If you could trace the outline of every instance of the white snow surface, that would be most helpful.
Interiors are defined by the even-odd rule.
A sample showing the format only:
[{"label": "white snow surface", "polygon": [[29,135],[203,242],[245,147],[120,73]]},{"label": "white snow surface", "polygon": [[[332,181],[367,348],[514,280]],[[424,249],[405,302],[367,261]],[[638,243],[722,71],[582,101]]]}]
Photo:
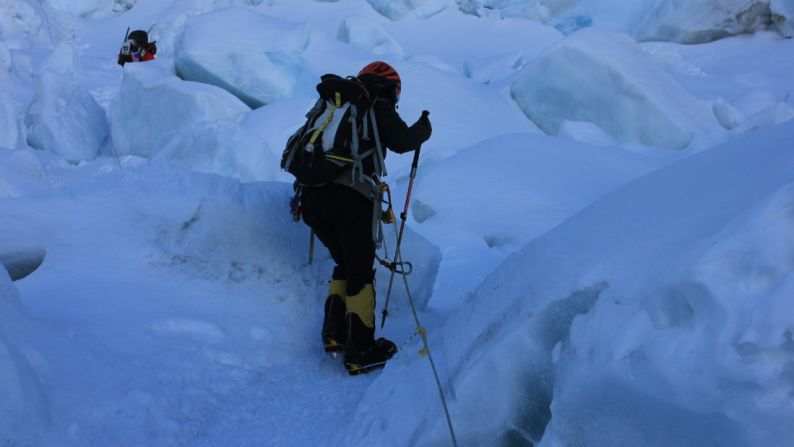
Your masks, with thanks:
[{"label": "white snow surface", "polygon": [[17,111],[15,105],[8,96],[4,94],[0,94],[0,147],[16,148],[19,143],[19,137],[20,133],[19,128],[20,124]]},{"label": "white snow surface", "polygon": [[405,18],[413,18],[424,19],[436,14],[443,10],[451,4],[450,0],[367,0],[368,3],[377,11],[386,17],[392,20],[399,20]]},{"label": "white snow surface", "polygon": [[674,149],[706,146],[716,137],[719,126],[710,107],[692,96],[682,88],[666,73],[648,60],[649,56],[630,38],[595,28],[588,28],[574,33],[548,50],[522,70],[511,89],[512,96],[527,115],[548,134],[556,135],[564,121],[587,121],[598,125],[617,141]]},{"label": "white snow surface", "polygon": [[199,121],[234,121],[250,109],[239,100],[221,88],[206,84],[181,80],[166,70],[158,60],[144,64],[130,64],[125,66],[123,79],[119,94],[113,101],[111,108],[113,143],[119,154],[130,154],[148,157],[158,148],[162,138],[170,132],[177,132],[184,126],[188,126]]},{"label": "white snow surface", "polygon": [[456,0],[462,11],[478,15],[487,15],[495,11],[506,17],[523,17],[548,23],[565,32],[569,32],[591,26],[603,27],[616,32],[626,33],[640,41],[670,41],[684,43],[703,43],[734,35],[746,34],[764,30],[774,30],[786,36],[791,36],[792,4],[790,0],[706,0],[692,1],[670,0],[639,0],[628,2],[621,0]]},{"label": "white snow surface", "polygon": [[[773,25],[757,20],[744,30],[734,18],[740,1],[483,0],[327,1],[305,0],[21,0],[0,0],[0,262],[0,334],[0,442],[1,446],[452,445],[434,369],[437,373],[458,445],[609,446],[789,446],[794,415],[794,221],[794,121],[794,40],[780,38],[790,24],[791,0],[768,1]],[[387,162],[395,212],[399,218],[412,185],[401,255],[414,266],[410,276],[393,278],[387,324],[375,334],[394,340],[400,351],[381,371],[353,378],[319,346],[322,305],[333,263],[319,242],[309,266],[309,230],[289,216],[292,177],[277,168],[282,148],[315,100],[314,86],[322,73],[350,75],[379,58],[397,68],[404,84],[398,112],[409,125],[426,109],[434,126],[411,182],[411,154],[389,154]],[[126,27],[151,30],[161,50],[156,61],[118,66],[115,59]],[[48,139],[48,150],[36,150],[32,124],[45,122],[66,136]],[[377,316],[381,315],[391,278],[386,268],[376,268]],[[388,225],[380,256],[394,257],[396,230]],[[688,46],[679,41],[702,41],[764,27],[772,30]],[[211,76],[181,79],[188,46],[194,74]],[[432,356],[423,355],[423,333]],[[650,36],[666,41],[635,43]]]},{"label": "white snow surface", "polygon": [[343,20],[340,24],[337,36],[340,41],[360,47],[376,55],[400,58],[404,56],[404,51],[396,41],[377,23],[356,16],[352,16]]},{"label": "white snow surface", "polygon": [[303,79],[304,65],[300,55],[308,44],[309,35],[305,26],[265,16],[241,7],[230,7],[216,11],[189,18],[176,44],[175,59],[177,73],[182,79],[218,85],[236,96],[253,108],[292,96],[298,82]]},{"label": "white snow surface", "polygon": [[[3,396],[3,404],[0,409],[0,441],[9,445],[40,445],[47,430],[48,416],[45,397],[30,361],[30,348],[26,342],[23,330],[32,328],[35,324],[23,314],[19,299],[19,293],[5,269],[0,269],[0,309],[4,317],[0,325],[0,361],[3,366],[0,370],[0,392]],[[24,431],[19,430],[20,425],[30,427]]]},{"label": "white snow surface", "polygon": [[109,126],[104,112],[84,86],[71,74],[63,74],[52,70],[46,69],[39,79],[36,91],[25,119],[28,128],[27,141],[31,147],[56,153],[68,161],[75,163],[93,159],[97,155],[107,139],[109,132]]},{"label": "white snow surface", "polygon": [[782,16],[782,23],[778,23],[778,27],[782,32],[782,33],[788,37],[794,36],[794,1],[790,0],[771,0],[772,10],[776,12]]},{"label": "white snow surface", "polygon": [[166,160],[173,164],[199,172],[212,173],[235,178],[243,182],[273,180],[279,165],[265,142],[241,128],[235,122],[200,121],[165,135],[153,158],[155,160]]}]

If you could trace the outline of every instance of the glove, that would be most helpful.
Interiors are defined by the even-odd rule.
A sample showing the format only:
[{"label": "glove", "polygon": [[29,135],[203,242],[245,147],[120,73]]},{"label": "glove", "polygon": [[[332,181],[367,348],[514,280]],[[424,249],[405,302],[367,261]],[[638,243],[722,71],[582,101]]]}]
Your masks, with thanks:
[{"label": "glove", "polygon": [[429,139],[432,133],[432,128],[431,123],[428,116],[430,112],[426,110],[424,110],[421,115],[421,116],[414,125],[422,141],[423,142]]}]

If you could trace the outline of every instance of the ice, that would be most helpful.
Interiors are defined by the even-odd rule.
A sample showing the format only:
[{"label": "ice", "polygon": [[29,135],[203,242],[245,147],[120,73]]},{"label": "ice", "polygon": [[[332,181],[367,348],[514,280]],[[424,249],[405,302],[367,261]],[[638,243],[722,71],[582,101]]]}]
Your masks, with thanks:
[{"label": "ice", "polygon": [[661,6],[650,4],[642,20],[632,25],[631,34],[640,41],[673,41],[685,43],[702,43],[733,35],[745,34],[768,29],[776,29],[768,1],[728,0],[713,0],[705,2],[692,2],[677,4],[672,0]]},{"label": "ice", "polygon": [[628,37],[593,28],[589,28],[574,33],[553,47],[522,70],[510,93],[527,116],[548,134],[557,135],[564,121],[589,121],[600,127],[618,142],[642,144],[673,149],[708,146],[718,134],[719,126],[710,107],[690,95],[667,74],[656,66],[648,55]]},{"label": "ice", "polygon": [[757,130],[794,119],[794,108],[786,103],[780,102],[769,108],[747,118],[732,129],[733,134],[739,135]]},{"label": "ice", "polygon": [[794,0],[771,0],[770,2],[772,11],[774,11],[780,16],[775,18],[777,21],[777,27],[782,33],[788,37],[794,37]]},{"label": "ice", "polygon": [[[48,426],[48,411],[42,385],[30,363],[29,358],[37,355],[23,340],[27,340],[23,328],[31,323],[22,315],[18,292],[4,268],[0,268],[0,311],[4,317],[0,321],[0,393],[3,397],[0,401],[0,443],[7,445],[42,445]],[[25,426],[25,431],[19,428]]]},{"label": "ice", "polygon": [[399,20],[405,18],[425,19],[439,13],[452,4],[450,0],[366,0],[377,12],[392,20]]},{"label": "ice", "polygon": [[598,146],[612,146],[617,145],[613,138],[602,129],[593,123],[584,121],[563,121],[560,126],[559,135],[567,137],[573,140]]},{"label": "ice", "polygon": [[734,129],[740,122],[744,120],[744,116],[732,105],[723,99],[719,98],[711,105],[715,116],[721,125],[726,129]]},{"label": "ice", "polygon": [[0,147],[14,148],[18,147],[20,134],[18,113],[14,104],[8,96],[4,94],[0,94]]},{"label": "ice", "polygon": [[[51,187],[48,181],[47,176],[41,162],[38,157],[43,152],[30,149],[8,149],[0,148],[0,198],[23,196],[27,194],[45,191]],[[67,163],[60,159],[61,163]]]},{"label": "ice", "polygon": [[[269,148],[274,159],[279,161],[288,139],[305,121],[305,113],[312,108],[316,101],[315,97],[305,97],[296,95],[295,97],[264,106],[251,111],[242,117],[239,123],[240,127],[267,143],[263,147]],[[276,174],[276,180],[290,182],[294,181],[294,177],[287,172],[279,169]]]},{"label": "ice", "polygon": [[45,0],[44,3],[50,8],[56,11],[70,13],[81,16],[97,10],[114,2],[111,0]]},{"label": "ice", "polygon": [[549,6],[554,4],[552,1],[535,0],[457,0],[458,6],[463,12],[480,16],[484,16],[494,11],[499,11],[500,15],[507,17],[517,17],[528,18],[534,20],[549,20]]},{"label": "ice", "polygon": [[221,88],[205,84],[180,80],[156,61],[130,64],[124,66],[124,76],[119,95],[111,102],[111,118],[113,142],[118,154],[131,154],[147,157],[151,156],[160,145],[164,135],[177,130],[181,127],[201,121],[234,121],[250,109],[236,98]]},{"label": "ice", "polygon": [[13,281],[21,279],[29,275],[37,269],[43,261],[46,254],[44,250],[37,248],[29,248],[24,250],[19,250],[0,252],[0,263],[7,271]]},{"label": "ice", "polygon": [[148,330],[159,336],[186,336],[210,343],[222,341],[225,335],[222,329],[210,322],[199,320],[194,320],[179,318],[174,319],[166,319],[148,324]]},{"label": "ice", "polygon": [[467,0],[458,2],[463,12],[484,15],[496,10],[505,17],[523,17],[552,24],[563,32],[569,33],[581,28],[593,26],[606,28],[616,32],[626,32],[639,41],[671,41],[685,43],[704,43],[729,36],[771,29],[791,35],[792,4],[790,0],[765,1],[755,0],[712,0],[693,2],[682,2],[678,0],[647,0],[628,2],[617,0]]},{"label": "ice", "polygon": [[377,22],[368,20],[357,16],[352,16],[343,20],[340,24],[337,37],[340,41],[348,43],[364,49],[376,55],[380,55],[401,58],[405,55],[403,50],[400,46]]},{"label": "ice", "polygon": [[[434,371],[446,396],[459,445],[569,446],[712,445],[788,447],[794,437],[792,399],[794,387],[794,164],[793,41],[770,31],[694,45],[671,42],[633,43],[646,34],[697,41],[752,29],[781,29],[792,24],[778,13],[790,0],[745,0],[757,8],[739,18],[734,0],[466,0],[377,2],[389,18],[364,1],[268,0],[0,1],[0,146],[0,186],[0,292],[0,446],[174,445],[451,445]],[[332,260],[318,240],[309,266],[309,228],[291,218],[292,177],[276,165],[285,143],[316,99],[317,76],[330,72],[348,76],[380,57],[396,67],[404,82],[398,113],[409,125],[427,108],[434,134],[423,146],[407,214],[401,256],[414,265],[411,275],[393,277],[386,325],[375,334],[393,340],[400,350],[383,371],[350,378],[338,358],[323,355],[319,335]],[[131,145],[113,158],[107,141],[94,159],[70,164],[61,155],[28,147],[24,117],[45,73],[79,82],[112,118],[116,142]],[[253,110],[215,83],[179,80],[174,66],[189,27],[210,41],[206,64],[229,74],[233,63],[220,57],[259,38],[243,55],[287,53],[298,71],[256,73],[264,64],[236,65],[238,78],[259,76],[296,84],[271,90],[285,95]],[[511,96],[511,87],[539,63],[551,64],[546,75],[535,78],[550,93],[591,94],[571,102],[596,118],[581,117],[570,103],[558,116],[556,136],[542,134]],[[161,47],[156,61],[119,67],[114,60],[126,26],[151,30]],[[395,212],[399,215],[406,200],[412,154],[389,154],[387,162]],[[377,316],[384,307],[392,275],[377,266]],[[388,225],[379,256],[394,257],[395,229]],[[682,151],[642,142],[639,126],[660,145],[692,138]]]},{"label": "ice", "polygon": [[21,39],[19,35],[24,35],[33,36],[37,35],[42,26],[42,20],[36,11],[26,1],[10,0],[0,0],[0,29],[3,30],[1,35],[3,40],[13,48],[29,45],[25,40]]},{"label": "ice", "polygon": [[794,118],[794,108],[785,101],[781,101],[776,95],[764,89],[752,88],[732,99],[731,105],[734,110],[732,114],[735,124],[730,128],[733,134],[738,135],[757,130],[761,128],[785,122]]},{"label": "ice", "polygon": [[[439,164],[423,164],[418,171],[418,186],[413,195],[411,215],[419,224],[415,228],[427,238],[438,242],[444,249],[443,270],[436,281],[436,286],[446,290],[445,295],[434,297],[433,304],[441,307],[456,306],[460,296],[480,284],[484,277],[514,250],[559,224],[598,197],[654,168],[654,163],[612,147],[602,148],[541,135],[513,134],[487,140],[463,150]],[[474,252],[477,256],[462,256],[463,252]]]},{"label": "ice", "polygon": [[62,43],[55,47],[43,63],[34,96],[25,116],[25,125],[27,129],[27,144],[34,148],[44,150],[56,154],[73,163],[90,160],[97,156],[107,140],[109,128],[105,113],[79,79],[82,71],[74,50],[72,46]]},{"label": "ice", "polygon": [[291,96],[299,84],[310,77],[304,68],[301,54],[307,45],[309,36],[306,28],[302,25],[262,15],[241,7],[230,7],[210,13],[189,18],[182,33],[176,42],[175,62],[178,75],[183,79],[216,85],[225,89],[253,108]]},{"label": "ice", "polygon": [[510,53],[493,56],[483,59],[474,59],[466,60],[463,65],[464,74],[470,78],[477,82],[488,84],[506,79],[511,76],[526,63],[521,53]]},{"label": "ice", "polygon": [[243,182],[272,180],[278,167],[278,162],[273,156],[266,142],[253,135],[231,122],[218,122],[203,121],[184,126],[163,138],[161,146],[156,151],[153,160],[167,160],[174,164],[200,172],[213,173],[235,178]]},{"label": "ice", "polygon": [[[640,445],[652,447],[709,445],[747,447],[751,446],[738,423],[725,415],[702,413],[677,407],[658,397],[649,395],[627,383],[617,383],[609,377],[594,377],[583,380],[580,386],[568,388],[555,401],[559,416],[555,415],[549,428],[549,434],[538,447],[560,445],[585,445],[599,447],[618,445]],[[614,421],[621,421],[620,429]]]},{"label": "ice", "polygon": [[46,70],[40,77],[35,95],[25,118],[25,123],[28,129],[27,142],[30,146],[57,154],[67,160],[74,163],[95,158],[108,137],[108,123],[104,112],[84,86],[73,76]]},{"label": "ice", "polygon": [[[785,145],[794,130],[791,123],[778,125],[674,163],[630,183],[584,209],[548,233],[528,243],[486,278],[473,297],[460,307],[436,338],[435,357],[443,357],[457,397],[452,412],[459,441],[475,443],[500,433],[540,445],[785,445],[794,433],[785,421],[794,416],[790,403],[792,303],[778,298],[794,292],[791,276],[793,169],[791,150]],[[386,405],[383,415],[412,404],[388,395],[383,385],[399,377],[429,394],[434,379],[421,368],[419,357],[403,356],[381,375],[360,409]],[[427,442],[444,440],[447,425],[441,417],[429,428],[420,416],[408,411],[394,433],[413,433],[412,427],[423,427]],[[359,412],[363,422],[347,439],[381,439],[382,434],[368,427],[381,427],[388,416]]]},{"label": "ice", "polygon": [[770,109],[778,105],[779,101],[776,96],[772,93],[763,89],[757,88],[752,88],[732,99],[731,103],[739,112],[745,116],[752,116]]},{"label": "ice", "polygon": [[44,2],[49,9],[57,13],[94,18],[104,18],[111,15],[129,10],[134,6],[137,0],[44,0]]},{"label": "ice", "polygon": [[4,42],[0,41],[0,79],[4,79],[6,77],[11,73],[13,66],[13,61],[10,53],[8,48]]}]

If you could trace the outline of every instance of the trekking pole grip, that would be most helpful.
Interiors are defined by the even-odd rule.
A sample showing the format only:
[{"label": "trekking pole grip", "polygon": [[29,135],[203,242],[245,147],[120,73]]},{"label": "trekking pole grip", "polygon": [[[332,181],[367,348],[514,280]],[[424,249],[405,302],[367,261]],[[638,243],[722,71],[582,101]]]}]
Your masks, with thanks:
[{"label": "trekking pole grip", "polygon": [[[421,143],[418,148],[414,152],[410,177],[414,179],[418,165],[419,157],[421,149]],[[421,115],[420,120],[424,119],[429,116],[430,112],[426,110],[424,110]]]}]

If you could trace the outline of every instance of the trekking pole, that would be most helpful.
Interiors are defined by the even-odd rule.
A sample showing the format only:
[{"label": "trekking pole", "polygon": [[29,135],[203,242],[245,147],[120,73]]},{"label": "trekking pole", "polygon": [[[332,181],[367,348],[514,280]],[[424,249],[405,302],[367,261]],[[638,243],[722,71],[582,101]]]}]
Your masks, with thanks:
[{"label": "trekking pole", "polygon": [[[111,149],[116,162],[120,170],[122,167],[119,156],[116,149],[115,144],[111,144]],[[130,27],[128,26],[127,30],[126,30],[122,45],[123,46],[125,45],[129,34]],[[121,53],[120,51],[119,57],[121,57]]]},{"label": "trekking pole", "polygon": [[130,29],[129,25],[126,31],[122,43],[124,44],[128,39]]},{"label": "trekking pole", "polygon": [[309,248],[308,265],[312,265],[313,261],[314,254],[315,238],[315,233],[313,229],[312,228],[310,235]]},{"label": "trekking pole", "polygon": [[[427,356],[436,382],[445,415],[453,446],[457,447],[458,445],[447,403],[437,368],[431,353],[426,329],[421,325],[407,279],[408,272],[402,271],[400,273],[403,279],[408,299],[417,328],[416,333],[420,335],[423,343],[423,348],[419,351],[421,356]],[[389,286],[383,312],[382,324],[381,329],[385,323],[386,316],[388,315],[387,308],[393,283],[394,276],[397,271],[396,266],[403,264],[400,247],[404,231],[413,184],[418,166],[418,162],[421,146],[415,152],[411,170],[409,184],[406,196],[406,200],[403,212],[401,214],[401,224],[397,239],[394,257],[390,267],[391,273]]]},{"label": "trekking pole", "polygon": [[[400,215],[401,223],[396,243],[395,252],[392,263],[389,267],[391,273],[386,297],[382,314],[382,320],[381,329],[383,329],[388,313],[388,305],[390,300],[390,296],[396,271],[397,261],[401,261],[401,257],[400,248],[402,239],[404,232],[413,185],[417,170],[421,146],[415,150],[409,178],[409,183],[406,195],[406,199],[403,212]],[[405,276],[405,271],[400,273]]]}]

